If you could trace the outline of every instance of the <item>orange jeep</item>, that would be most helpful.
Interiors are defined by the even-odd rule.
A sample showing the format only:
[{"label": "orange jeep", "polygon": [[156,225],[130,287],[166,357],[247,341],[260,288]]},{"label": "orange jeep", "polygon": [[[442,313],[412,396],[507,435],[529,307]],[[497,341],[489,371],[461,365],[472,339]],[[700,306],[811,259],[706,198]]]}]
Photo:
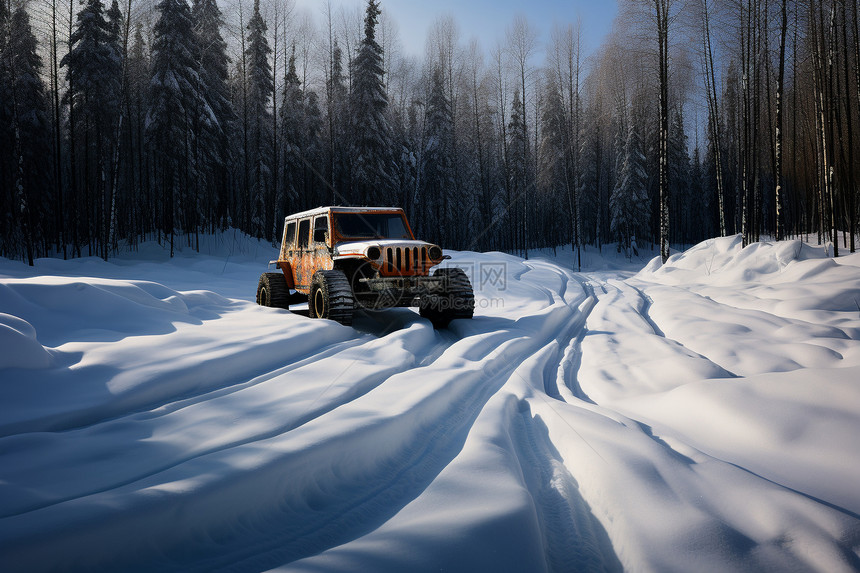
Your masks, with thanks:
[{"label": "orange jeep", "polygon": [[350,326],[356,308],[375,310],[396,307],[418,307],[421,316],[429,319],[435,327],[443,327],[456,318],[472,318],[475,304],[472,286],[465,272],[458,268],[439,268],[430,273],[431,269],[447,258],[439,246],[416,240],[401,208],[342,207],[324,207],[286,216],[279,259],[269,262],[283,272],[266,272],[260,276],[256,297],[257,303],[264,306],[288,308],[290,303],[307,296],[310,317],[331,319]]}]

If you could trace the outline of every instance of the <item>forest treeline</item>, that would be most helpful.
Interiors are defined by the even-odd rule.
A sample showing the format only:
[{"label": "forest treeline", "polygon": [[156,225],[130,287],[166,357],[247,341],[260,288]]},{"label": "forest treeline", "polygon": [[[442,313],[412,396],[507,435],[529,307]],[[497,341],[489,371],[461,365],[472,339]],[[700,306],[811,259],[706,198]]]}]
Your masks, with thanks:
[{"label": "forest treeline", "polygon": [[404,206],[418,236],[452,248],[519,252],[552,246],[614,243],[629,253],[637,243],[659,243],[665,260],[669,244],[686,245],[713,236],[742,233],[746,241],[811,233],[854,251],[858,206],[860,52],[857,2],[846,0],[621,0],[612,32],[594,53],[583,53],[580,22],[555,27],[544,41],[525,15],[514,18],[499,44],[486,51],[475,41],[463,41],[453,17],[442,17],[431,26],[422,58],[401,53],[396,27],[376,0],[351,13],[322,1],[317,15],[298,12],[289,0],[237,0],[226,12],[213,0],[160,0],[152,5],[130,0],[0,0],[0,255],[13,258],[96,255],[104,257],[145,239],[193,242],[200,233],[231,227],[276,242],[285,214],[326,204]]}]

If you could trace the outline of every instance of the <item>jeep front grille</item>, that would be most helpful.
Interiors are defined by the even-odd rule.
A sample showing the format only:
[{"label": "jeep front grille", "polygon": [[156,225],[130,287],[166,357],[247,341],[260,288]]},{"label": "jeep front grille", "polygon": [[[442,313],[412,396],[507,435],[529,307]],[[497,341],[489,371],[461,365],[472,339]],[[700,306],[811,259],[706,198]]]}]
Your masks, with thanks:
[{"label": "jeep front grille", "polygon": [[384,247],[383,252],[382,265],[380,269],[380,274],[384,276],[392,276],[396,275],[405,276],[424,275],[431,264],[428,255],[428,251],[426,247]]}]

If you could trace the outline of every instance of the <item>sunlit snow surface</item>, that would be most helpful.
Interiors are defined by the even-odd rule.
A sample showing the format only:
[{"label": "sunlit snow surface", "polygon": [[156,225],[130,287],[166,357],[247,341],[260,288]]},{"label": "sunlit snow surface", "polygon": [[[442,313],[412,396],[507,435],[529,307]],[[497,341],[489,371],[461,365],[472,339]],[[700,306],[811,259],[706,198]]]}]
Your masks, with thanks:
[{"label": "sunlit snow surface", "polygon": [[228,232],[203,242],[199,256],[187,247],[173,260],[155,242],[114,259],[38,260],[35,269],[0,258],[0,571],[78,570],[149,571],[691,571],[784,570],[850,571],[860,569],[860,254],[831,259],[823,249],[796,242],[742,246],[736,236],[704,242],[660,265],[658,259],[626,271],[591,251],[583,263],[600,271],[573,273],[570,249],[546,261],[499,254],[453,253],[453,263],[468,269],[477,290],[477,316],[437,332],[411,309],[358,315],[354,329],[253,304],[257,277],[277,249]]}]

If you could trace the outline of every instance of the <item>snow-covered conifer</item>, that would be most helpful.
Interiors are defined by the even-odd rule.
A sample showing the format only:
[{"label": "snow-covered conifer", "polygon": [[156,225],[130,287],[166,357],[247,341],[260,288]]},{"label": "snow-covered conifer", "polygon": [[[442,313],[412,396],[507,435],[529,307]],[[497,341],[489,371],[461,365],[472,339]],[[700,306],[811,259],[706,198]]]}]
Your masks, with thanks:
[{"label": "snow-covered conifer", "polygon": [[304,100],[300,81],[296,72],[295,59],[295,49],[293,49],[288,62],[288,67],[282,92],[282,101],[280,109],[280,129],[282,136],[281,187],[283,195],[277,199],[275,207],[275,226],[279,225],[285,213],[289,211],[293,205],[305,203],[300,196],[302,189],[304,167],[303,158],[306,134]]},{"label": "snow-covered conifer", "polygon": [[392,171],[391,132],[387,117],[388,100],[383,81],[383,49],[376,40],[376,28],[380,12],[379,0],[368,0],[364,21],[364,35],[352,64],[352,79],[350,99],[351,132],[348,137],[351,142],[352,178],[352,202],[359,204],[388,202],[393,190]]},{"label": "snow-covered conifer", "polygon": [[[227,53],[227,45],[221,34],[221,28],[224,23],[222,14],[215,0],[193,0],[192,18],[196,32],[196,55],[201,93],[208,106],[199,110],[201,115],[196,119],[199,131],[197,154],[201,161],[200,170],[206,175],[199,182],[205,204],[202,223],[214,228],[216,218],[223,218],[226,214],[229,191],[230,138],[235,126],[235,113],[231,104],[229,89],[227,84],[229,60]],[[208,110],[212,111],[209,118],[202,114]]]},{"label": "snow-covered conifer", "polygon": [[3,67],[10,83],[7,89],[11,100],[5,104],[9,107],[12,132],[12,168],[11,179],[14,185],[9,188],[12,211],[11,224],[11,238],[19,237],[18,248],[25,247],[28,260],[31,265],[42,241],[37,241],[45,232],[44,224],[51,220],[52,194],[41,191],[50,188],[50,131],[45,90],[41,77],[42,60],[37,51],[37,42],[32,30],[26,5],[21,3],[15,9],[4,23],[8,33],[2,47]]},{"label": "snow-covered conifer", "polygon": [[637,123],[632,117],[628,119],[626,129],[620,129],[618,135],[618,152],[616,184],[610,196],[609,204],[610,214],[610,229],[621,250],[631,257],[632,253],[632,244],[635,238],[645,236],[650,215],[648,200],[645,158]]},{"label": "snow-covered conifer", "polygon": [[[188,206],[184,203],[189,199],[184,194],[188,187],[188,179],[195,176],[192,149],[195,135],[193,111],[204,109],[209,106],[199,92],[198,66],[195,57],[195,43],[190,8],[185,0],[161,0],[157,7],[160,15],[155,27],[152,54],[149,104],[146,121],[146,134],[157,161],[155,172],[161,192],[163,212],[163,225],[172,238],[177,226],[182,224]],[[211,111],[200,115],[211,116]]]},{"label": "snow-covered conifer", "polygon": [[265,224],[267,211],[275,201],[270,195],[273,189],[270,151],[272,116],[269,108],[274,89],[273,79],[269,59],[271,51],[266,34],[268,27],[261,14],[259,0],[255,0],[253,14],[247,25],[248,35],[246,52],[248,92],[247,104],[249,117],[249,152],[250,178],[249,191],[252,203],[251,232],[258,238],[268,235],[269,227]]},{"label": "snow-covered conifer", "polygon": [[422,202],[429,212],[434,223],[426,228],[428,239],[439,242],[447,235],[445,225],[453,216],[450,193],[454,190],[452,124],[451,107],[445,92],[441,69],[435,65],[431,76],[430,89],[426,111],[426,133],[420,169],[421,193]]}]

